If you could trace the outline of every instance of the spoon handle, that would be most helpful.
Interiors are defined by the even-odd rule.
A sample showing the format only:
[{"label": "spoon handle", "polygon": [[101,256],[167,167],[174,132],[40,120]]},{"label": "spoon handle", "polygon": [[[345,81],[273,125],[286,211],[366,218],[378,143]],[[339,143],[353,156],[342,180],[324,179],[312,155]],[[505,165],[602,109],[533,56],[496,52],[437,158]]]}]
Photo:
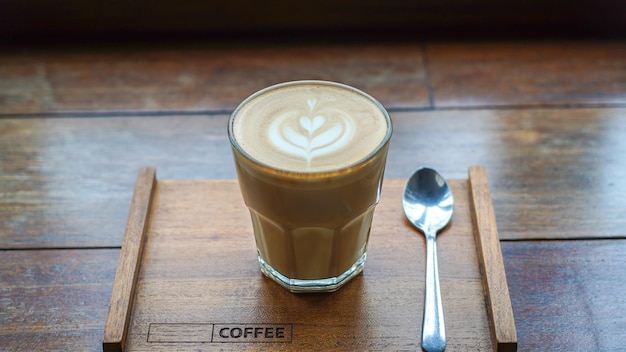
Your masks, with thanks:
[{"label": "spoon handle", "polygon": [[423,322],[422,327],[422,349],[428,352],[444,351],[446,344],[444,319],[440,291],[437,258],[437,250],[435,234],[426,234],[426,281]]}]

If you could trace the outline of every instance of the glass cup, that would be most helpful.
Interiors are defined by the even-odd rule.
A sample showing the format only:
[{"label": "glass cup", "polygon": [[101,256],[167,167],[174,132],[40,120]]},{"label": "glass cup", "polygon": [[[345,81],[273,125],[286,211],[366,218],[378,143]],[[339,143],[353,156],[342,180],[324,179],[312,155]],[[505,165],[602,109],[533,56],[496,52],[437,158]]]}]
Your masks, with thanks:
[{"label": "glass cup", "polygon": [[284,83],[266,88],[248,97],[233,112],[229,120],[228,131],[243,199],[250,212],[261,270],[265,275],[293,292],[333,292],[363,270],[374,209],[379,200],[392,125],[389,115],[380,103],[362,91],[339,83],[320,81],[297,81]]}]

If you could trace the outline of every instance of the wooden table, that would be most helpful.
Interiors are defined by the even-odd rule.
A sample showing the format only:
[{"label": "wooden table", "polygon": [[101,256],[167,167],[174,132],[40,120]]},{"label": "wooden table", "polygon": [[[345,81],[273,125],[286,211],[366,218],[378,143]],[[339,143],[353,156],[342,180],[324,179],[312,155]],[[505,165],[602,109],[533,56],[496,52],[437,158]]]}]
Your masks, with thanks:
[{"label": "wooden table", "polygon": [[385,177],[405,178],[419,165],[435,166],[446,178],[465,178],[468,165],[484,165],[488,172],[517,328],[520,351],[615,351],[626,346],[626,279],[626,85],[626,42],[488,42],[314,43],[254,44],[128,45],[1,50],[0,61],[0,351],[99,351],[117,262],[138,167],[154,165],[163,179],[232,179],[236,177],[226,134],[227,115],[240,100],[259,89],[277,82],[296,79],[323,79],[339,81],[361,88],[378,98],[389,109],[395,128]]}]

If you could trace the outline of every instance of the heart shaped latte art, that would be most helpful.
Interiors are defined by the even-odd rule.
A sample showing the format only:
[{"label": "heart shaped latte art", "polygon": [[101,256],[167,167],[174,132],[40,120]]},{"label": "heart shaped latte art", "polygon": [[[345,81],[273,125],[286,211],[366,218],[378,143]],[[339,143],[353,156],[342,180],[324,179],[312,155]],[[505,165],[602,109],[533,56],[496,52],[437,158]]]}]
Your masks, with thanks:
[{"label": "heart shaped latte art", "polygon": [[310,167],[312,159],[338,151],[348,145],[354,134],[354,127],[351,119],[342,111],[332,108],[320,109],[323,111],[314,111],[317,104],[317,100],[307,99],[308,111],[287,111],[273,121],[269,129],[270,140],[276,148],[287,154],[303,158]]}]

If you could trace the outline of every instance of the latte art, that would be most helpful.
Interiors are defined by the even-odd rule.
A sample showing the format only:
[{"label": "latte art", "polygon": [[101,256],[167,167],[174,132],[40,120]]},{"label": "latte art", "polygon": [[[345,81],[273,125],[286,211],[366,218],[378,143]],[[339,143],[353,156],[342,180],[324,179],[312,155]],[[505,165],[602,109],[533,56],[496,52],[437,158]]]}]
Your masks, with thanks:
[{"label": "latte art", "polygon": [[315,110],[317,99],[307,99],[309,110],[307,115],[302,115],[298,118],[298,111],[288,111],[279,116],[269,125],[269,139],[274,146],[282,152],[304,158],[309,167],[313,158],[335,152],[348,146],[354,135],[354,121],[340,110],[328,108],[323,111]]},{"label": "latte art", "polygon": [[361,92],[346,86],[315,81],[279,85],[256,93],[242,103],[233,113],[229,128],[232,141],[253,160],[279,170],[310,173],[332,171],[353,165],[365,159],[387,141],[391,133],[390,121],[383,107],[372,98]]}]

